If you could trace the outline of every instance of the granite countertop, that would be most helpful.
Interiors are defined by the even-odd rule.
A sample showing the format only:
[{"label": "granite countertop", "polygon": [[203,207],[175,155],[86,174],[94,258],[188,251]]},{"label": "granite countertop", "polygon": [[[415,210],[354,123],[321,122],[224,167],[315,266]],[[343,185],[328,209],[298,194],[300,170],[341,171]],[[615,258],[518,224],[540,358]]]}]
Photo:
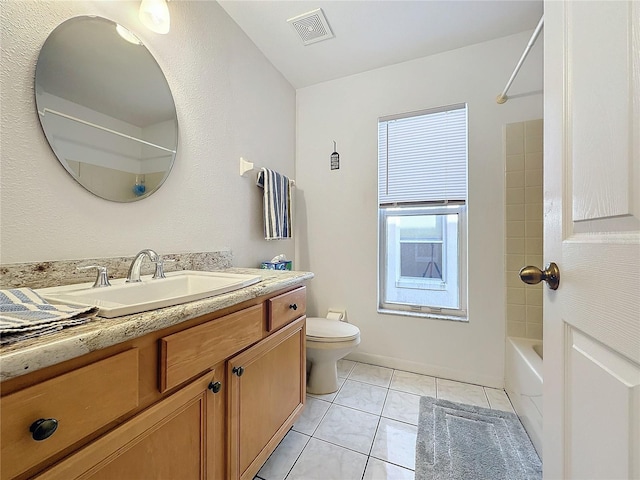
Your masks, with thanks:
[{"label": "granite countertop", "polygon": [[297,286],[314,277],[312,272],[289,271],[280,271],[244,268],[229,268],[222,271],[262,276],[262,280],[255,284],[235,291],[201,300],[155,310],[114,318],[97,317],[86,324],[67,328],[38,338],[26,340],[0,348],[0,382],[38,370],[70,359],[160,330],[203,315],[290,287]]}]

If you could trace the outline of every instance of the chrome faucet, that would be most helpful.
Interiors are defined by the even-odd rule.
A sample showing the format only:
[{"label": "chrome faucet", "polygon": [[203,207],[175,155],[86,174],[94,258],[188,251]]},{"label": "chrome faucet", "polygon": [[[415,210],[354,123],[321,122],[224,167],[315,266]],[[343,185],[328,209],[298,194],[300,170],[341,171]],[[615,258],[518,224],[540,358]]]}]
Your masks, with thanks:
[{"label": "chrome faucet", "polygon": [[163,262],[158,254],[154,250],[148,249],[142,249],[135,257],[131,264],[127,275],[126,282],[128,283],[141,281],[140,276],[141,265],[144,258],[146,255],[156,266],[156,270],[153,278],[164,278],[163,267]]}]

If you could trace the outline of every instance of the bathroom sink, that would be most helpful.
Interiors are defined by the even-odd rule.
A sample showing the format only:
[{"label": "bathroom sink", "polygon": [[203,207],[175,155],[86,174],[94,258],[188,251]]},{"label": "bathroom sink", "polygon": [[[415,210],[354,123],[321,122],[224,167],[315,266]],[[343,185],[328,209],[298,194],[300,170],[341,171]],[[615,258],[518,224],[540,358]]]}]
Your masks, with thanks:
[{"label": "bathroom sink", "polygon": [[61,303],[69,305],[98,307],[98,316],[110,318],[175,305],[227,293],[259,282],[261,277],[256,275],[216,272],[192,271],[169,272],[164,279],[152,279],[151,276],[143,277],[141,282],[126,283],[124,279],[112,280],[110,287],[92,288],[93,283],[44,288],[37,291],[44,299],[52,303]]}]

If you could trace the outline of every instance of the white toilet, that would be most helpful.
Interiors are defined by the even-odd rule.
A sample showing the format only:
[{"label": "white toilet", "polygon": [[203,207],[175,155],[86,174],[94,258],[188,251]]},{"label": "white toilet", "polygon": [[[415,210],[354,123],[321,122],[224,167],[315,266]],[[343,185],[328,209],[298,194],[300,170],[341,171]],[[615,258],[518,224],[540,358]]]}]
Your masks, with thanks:
[{"label": "white toilet", "polygon": [[335,392],[338,388],[337,377],[337,361],[343,358],[353,350],[360,342],[360,331],[356,326],[342,321],[332,319],[308,317],[306,321],[306,350],[308,370],[307,392],[315,394],[326,394]]}]

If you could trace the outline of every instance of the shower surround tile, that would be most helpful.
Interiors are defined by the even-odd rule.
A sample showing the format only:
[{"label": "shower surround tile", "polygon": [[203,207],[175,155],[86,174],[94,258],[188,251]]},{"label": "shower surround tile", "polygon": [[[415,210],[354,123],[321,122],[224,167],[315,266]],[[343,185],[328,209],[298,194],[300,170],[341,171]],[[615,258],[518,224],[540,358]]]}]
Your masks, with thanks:
[{"label": "shower surround tile", "polygon": [[525,166],[525,158],[524,154],[507,154],[506,167],[507,172],[511,172],[515,171],[524,170]]},{"label": "shower surround tile", "polygon": [[506,155],[516,155],[525,153],[524,144],[525,140],[524,131],[524,123],[514,123],[506,126]]},{"label": "shower surround tile", "polygon": [[513,221],[525,221],[526,217],[526,209],[524,205],[520,204],[516,204],[512,205],[506,205],[506,219]]},{"label": "shower surround tile", "polygon": [[[506,233],[505,244],[505,262],[507,272],[517,272],[522,266],[531,265],[542,266],[543,241],[543,121],[540,119],[511,124],[505,126],[505,229]],[[507,313],[506,319],[508,335],[515,335],[530,338],[542,337],[542,328],[539,324],[538,316],[528,316],[515,311],[512,307],[516,304],[525,308],[532,306],[540,306],[536,296],[527,295],[537,286],[525,286],[515,274],[515,277],[507,276],[506,287]],[[521,264],[514,261],[514,254],[521,254],[525,258]],[[514,288],[524,288],[527,294],[523,300],[520,290],[516,293]]]},{"label": "shower surround tile", "polygon": [[509,255],[517,254],[524,255],[525,251],[525,238],[508,238],[506,242],[506,254]]}]

